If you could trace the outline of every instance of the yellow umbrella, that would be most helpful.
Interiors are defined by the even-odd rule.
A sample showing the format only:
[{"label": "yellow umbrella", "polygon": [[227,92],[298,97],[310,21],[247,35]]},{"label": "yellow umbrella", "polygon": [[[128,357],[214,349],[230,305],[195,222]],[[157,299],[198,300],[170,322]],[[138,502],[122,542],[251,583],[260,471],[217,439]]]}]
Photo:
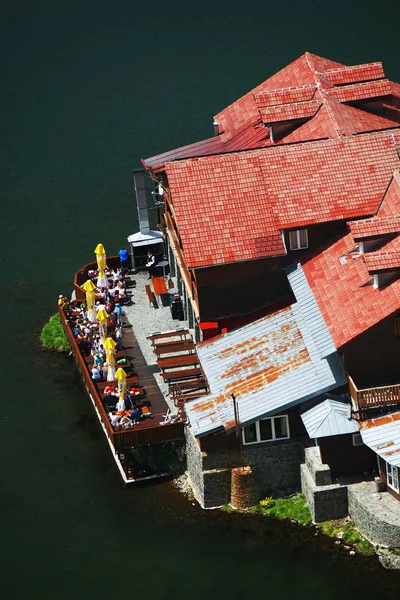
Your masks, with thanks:
[{"label": "yellow umbrella", "polygon": [[87,280],[83,286],[82,284],[82,288],[86,292],[87,314],[87,318],[92,322],[96,321],[95,295],[96,286],[91,280]]},{"label": "yellow umbrella", "polygon": [[115,350],[116,342],[112,338],[108,337],[103,344],[106,350],[107,368],[108,366],[107,375],[107,381],[111,381],[115,379]]},{"label": "yellow umbrella", "polygon": [[119,398],[121,400],[123,400],[125,395],[126,387],[127,386],[126,381],[127,374],[126,373],[123,368],[118,368],[115,374],[115,378],[118,380]]},{"label": "yellow umbrella", "polygon": [[100,340],[103,345],[104,345],[106,336],[107,334],[107,326],[108,314],[104,309],[100,309],[97,313],[96,317],[99,322],[99,330]]},{"label": "yellow umbrella", "polygon": [[103,245],[100,242],[96,247],[94,251],[96,255],[97,264],[98,266],[99,272],[97,280],[97,287],[99,288],[106,287],[108,283],[107,275],[106,277],[104,270],[106,267],[106,253]]}]

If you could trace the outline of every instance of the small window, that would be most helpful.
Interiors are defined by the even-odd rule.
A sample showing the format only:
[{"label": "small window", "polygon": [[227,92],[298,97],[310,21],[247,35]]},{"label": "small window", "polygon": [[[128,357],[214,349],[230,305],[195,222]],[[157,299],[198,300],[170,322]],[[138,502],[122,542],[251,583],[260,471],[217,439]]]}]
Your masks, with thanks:
[{"label": "small window", "polygon": [[285,415],[263,419],[247,426],[243,427],[242,431],[243,441],[244,444],[252,444],[290,438],[288,416],[286,415]]},{"label": "small window", "polygon": [[352,435],[352,442],[353,446],[360,446],[364,444],[360,433],[356,433]]},{"label": "small window", "polygon": [[294,230],[289,232],[289,244],[290,250],[295,250],[304,249],[308,248],[308,236],[307,229],[303,229],[299,230]]},{"label": "small window", "polygon": [[398,492],[399,492],[399,477],[398,468],[388,463],[386,463],[387,469],[387,484],[393,489]]}]

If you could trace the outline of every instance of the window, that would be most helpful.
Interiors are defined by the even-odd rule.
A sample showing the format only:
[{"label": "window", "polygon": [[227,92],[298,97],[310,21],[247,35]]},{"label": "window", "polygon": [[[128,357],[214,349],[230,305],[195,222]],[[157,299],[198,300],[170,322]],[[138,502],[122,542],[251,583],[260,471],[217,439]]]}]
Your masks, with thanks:
[{"label": "window", "polygon": [[290,438],[288,418],[287,415],[274,417],[260,420],[247,426],[243,427],[242,431],[243,441],[244,444],[250,444]]},{"label": "window", "polygon": [[399,492],[399,480],[398,467],[392,465],[388,463],[386,463],[387,471],[387,484],[393,489],[398,492]]},{"label": "window", "polygon": [[303,229],[299,230],[289,231],[289,242],[290,250],[295,250],[304,249],[308,248],[308,236],[307,229]]}]

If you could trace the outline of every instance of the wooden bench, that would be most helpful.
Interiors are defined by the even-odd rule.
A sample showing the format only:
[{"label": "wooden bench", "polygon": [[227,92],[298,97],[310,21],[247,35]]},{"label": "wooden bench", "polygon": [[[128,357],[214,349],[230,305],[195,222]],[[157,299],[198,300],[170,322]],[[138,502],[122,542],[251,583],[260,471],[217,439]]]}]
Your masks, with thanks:
[{"label": "wooden bench", "polygon": [[177,367],[183,366],[187,366],[199,364],[199,359],[195,353],[187,355],[189,354],[175,356],[166,358],[162,358],[157,360],[157,364],[161,370],[167,369],[171,369]]},{"label": "wooden bench", "polygon": [[203,391],[198,391],[196,392],[178,395],[175,395],[173,398],[175,406],[178,406],[178,403],[182,403],[180,405],[191,399],[195,399],[199,397],[204,396],[209,394],[209,391],[205,390],[201,390]]},{"label": "wooden bench", "polygon": [[165,381],[171,381],[175,380],[179,381],[198,376],[203,376],[202,369],[199,367],[192,368],[184,369],[161,373],[161,375]]},{"label": "wooden bench", "polygon": [[154,346],[153,352],[157,355],[166,354],[172,354],[178,352],[192,352],[195,347],[193,343],[189,341],[189,343],[179,342],[173,345],[169,345],[165,347]]},{"label": "wooden bench", "polygon": [[183,345],[194,345],[193,341],[190,337],[189,339],[182,339],[172,340],[165,342],[153,342],[152,346],[154,349],[173,348],[176,346]]},{"label": "wooden bench", "polygon": [[147,336],[147,339],[152,341],[153,340],[168,338],[187,336],[190,333],[188,329],[181,329],[179,330],[174,330],[163,332],[156,332],[149,336]]},{"label": "wooden bench", "polygon": [[154,308],[155,304],[155,296],[149,284],[146,284],[145,286],[145,290],[148,297],[150,307],[152,304]]},{"label": "wooden bench", "polygon": [[203,377],[195,379],[191,381],[183,381],[179,383],[171,383],[169,387],[169,391],[173,393],[179,393],[186,390],[194,390],[206,388],[208,387],[206,381]]}]

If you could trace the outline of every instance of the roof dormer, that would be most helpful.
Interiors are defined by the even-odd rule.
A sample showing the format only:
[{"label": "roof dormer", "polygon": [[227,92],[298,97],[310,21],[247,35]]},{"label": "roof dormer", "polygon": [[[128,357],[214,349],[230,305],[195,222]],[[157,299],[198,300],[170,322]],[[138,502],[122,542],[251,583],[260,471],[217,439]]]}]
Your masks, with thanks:
[{"label": "roof dormer", "polygon": [[373,286],[376,288],[381,288],[389,284],[400,276],[400,251],[386,252],[381,251],[379,252],[374,252],[364,255],[364,261],[370,274],[373,275]]},{"label": "roof dormer", "polygon": [[361,254],[374,252],[378,248],[400,233],[400,216],[391,216],[389,217],[375,217],[352,222],[348,223],[351,232],[355,242],[359,242],[359,250]]}]

